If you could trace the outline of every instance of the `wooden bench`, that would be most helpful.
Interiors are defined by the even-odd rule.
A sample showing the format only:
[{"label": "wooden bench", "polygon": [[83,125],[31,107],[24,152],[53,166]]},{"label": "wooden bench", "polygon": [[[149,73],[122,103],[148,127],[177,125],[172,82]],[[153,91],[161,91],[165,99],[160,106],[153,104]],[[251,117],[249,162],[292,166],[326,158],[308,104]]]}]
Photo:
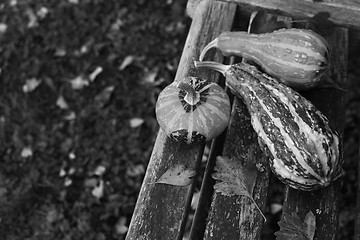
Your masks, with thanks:
[{"label": "wooden bench", "polygon": [[[213,191],[214,181],[211,176],[217,155],[235,156],[244,160],[262,164],[265,168],[257,177],[254,193],[255,202],[264,211],[268,193],[270,173],[266,159],[258,145],[257,137],[250,124],[250,117],[244,104],[239,99],[234,99],[230,124],[226,132],[212,142],[205,172],[201,177],[199,167],[203,156],[204,144],[187,145],[175,142],[166,137],[163,131],[159,131],[126,238],[128,240],[182,240],[187,222],[195,183],[188,186],[175,186],[163,184],[152,184],[168,169],[177,164],[182,164],[197,171],[198,176],[202,181],[200,197],[190,232],[190,239],[212,239],[216,240],[251,239],[260,239],[264,220],[254,204],[246,196],[224,196]],[[189,0],[187,9],[192,21],[176,75],[175,81],[179,81],[185,76],[194,74],[213,81],[218,81],[219,75],[210,70],[202,69],[194,69],[193,61],[198,58],[202,48],[222,32],[231,30],[240,25],[246,26],[246,23],[239,24],[240,15],[249,16],[252,11],[261,9],[296,19],[311,17],[320,12],[329,12],[331,21],[337,25],[328,40],[331,47],[330,74],[332,79],[342,87],[346,88],[348,28],[360,26],[360,3],[351,0],[345,1],[335,0],[330,2],[325,1],[287,0],[225,0],[221,1],[209,0]],[[323,189],[313,192],[303,192],[286,187],[282,214],[297,213],[302,221],[310,210],[316,215],[316,231],[314,239],[327,240],[337,238],[340,180]],[[323,88],[303,92],[304,96],[312,101],[330,120],[341,136],[343,136],[345,92],[334,88]],[[221,55],[212,51],[212,59],[220,62],[224,60]]]}]

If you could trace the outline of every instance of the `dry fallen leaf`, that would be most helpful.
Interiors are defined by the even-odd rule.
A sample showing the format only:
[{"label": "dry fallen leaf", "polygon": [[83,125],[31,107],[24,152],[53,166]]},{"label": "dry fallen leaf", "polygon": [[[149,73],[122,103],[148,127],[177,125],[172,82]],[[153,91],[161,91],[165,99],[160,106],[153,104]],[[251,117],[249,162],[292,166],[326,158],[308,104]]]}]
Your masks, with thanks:
[{"label": "dry fallen leaf", "polygon": [[305,217],[304,222],[306,230],[306,232],[309,238],[309,240],[313,240],[314,238],[316,227],[316,216],[311,212],[313,211],[309,211]]},{"label": "dry fallen leaf", "polygon": [[69,107],[67,103],[62,95],[59,95],[58,100],[57,98],[56,105],[61,109],[68,109]]},{"label": "dry fallen leaf", "polygon": [[191,169],[187,169],[184,165],[178,164],[168,169],[155,183],[159,183],[172,185],[179,186],[186,186],[192,183],[194,177],[196,173],[196,171]]},{"label": "dry fallen leaf", "polygon": [[127,56],[126,56],[122,62],[119,68],[120,71],[124,70],[127,66],[131,65],[135,59],[135,56],[131,55]]},{"label": "dry fallen leaf", "polygon": [[232,196],[236,195],[241,196],[246,196],[251,199],[266,221],[266,219],[264,215],[256,203],[253,197],[253,192],[257,177],[257,168],[248,164],[245,166],[241,163],[239,159],[232,159],[225,157],[218,156],[216,160],[215,171],[212,176],[214,179],[219,181],[214,185],[215,191],[220,193],[226,196]]},{"label": "dry fallen leaf", "polygon": [[100,92],[100,93],[95,96],[94,101],[94,105],[96,105],[98,109],[102,108],[108,103],[115,88],[114,86],[109,86],[105,88]]},{"label": "dry fallen leaf", "polygon": [[132,128],[135,128],[140,126],[144,123],[144,119],[140,118],[133,118],[129,120],[130,124],[131,129]]},{"label": "dry fallen leaf", "polygon": [[88,79],[84,78],[84,76],[81,76],[81,75],[71,80],[70,81],[72,88],[72,89],[77,90],[79,90],[89,85],[89,83]]},{"label": "dry fallen leaf", "polygon": [[142,82],[146,84],[152,84],[156,85],[157,84],[156,79],[156,78],[158,74],[159,69],[157,68],[153,68],[155,69],[145,71],[145,73],[142,79]]},{"label": "dry fallen leaf", "polygon": [[36,13],[37,16],[41,19],[45,18],[48,14],[49,12],[49,11],[46,7],[42,6]]},{"label": "dry fallen leaf", "polygon": [[103,68],[100,66],[98,66],[91,74],[90,72],[89,79],[90,81],[94,81],[99,74],[103,71]]},{"label": "dry fallen leaf", "polygon": [[136,177],[141,175],[145,172],[145,168],[144,165],[140,164],[138,164],[134,166],[134,165],[129,166],[126,171],[126,175],[130,176],[131,177]]},{"label": "dry fallen leaf", "polygon": [[0,23],[0,34],[4,34],[6,31],[8,27],[8,25],[4,23]]},{"label": "dry fallen leaf", "polygon": [[92,195],[98,199],[102,198],[104,194],[104,181],[101,179],[100,178],[99,185],[95,187],[94,187],[91,193],[92,193]]},{"label": "dry fallen leaf", "polygon": [[316,218],[314,214],[310,211],[305,217],[305,219],[303,223],[297,213],[293,212],[291,215],[286,213],[284,214],[282,220],[277,224],[281,227],[279,231],[275,233],[276,237],[277,240],[312,240],[314,239],[316,224]]},{"label": "dry fallen leaf", "polygon": [[120,217],[115,226],[116,232],[116,233],[122,235],[120,234],[124,234],[128,231],[128,227],[126,226],[127,218],[123,216],[121,217]]},{"label": "dry fallen leaf", "polygon": [[29,78],[31,79],[27,79],[25,84],[23,86],[23,92],[26,93],[34,91],[41,83],[42,81],[38,79],[34,78]]},{"label": "dry fallen leaf", "polygon": [[94,171],[94,175],[98,176],[102,176],[106,171],[106,167],[102,165],[99,165]]},{"label": "dry fallen leaf", "polygon": [[25,13],[27,16],[29,20],[29,21],[27,25],[28,29],[29,28],[37,27],[39,25],[37,17],[33,10],[31,8],[27,8],[29,9],[26,9]]},{"label": "dry fallen leaf", "polygon": [[32,156],[33,154],[32,148],[28,146],[26,147],[24,147],[21,152],[20,154],[22,158],[28,158]]}]

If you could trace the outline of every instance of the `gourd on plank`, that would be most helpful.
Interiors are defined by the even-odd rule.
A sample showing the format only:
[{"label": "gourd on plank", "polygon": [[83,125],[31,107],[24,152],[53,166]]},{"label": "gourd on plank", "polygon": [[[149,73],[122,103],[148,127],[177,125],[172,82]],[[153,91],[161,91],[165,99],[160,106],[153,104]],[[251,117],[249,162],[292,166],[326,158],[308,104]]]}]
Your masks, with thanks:
[{"label": "gourd on plank", "polygon": [[338,133],[332,129],[328,120],[313,104],[298,93],[275,79],[261,72],[254,66],[244,63],[240,63],[232,65],[224,65],[219,63],[206,61],[201,62],[197,61],[195,67],[207,67],[220,72],[226,77],[226,83],[234,93],[244,101],[250,113],[252,126],[257,134],[261,149],[269,156],[270,168],[283,182],[293,188],[308,191],[315,190],[328,185],[342,175],[342,164],[340,160],[339,147],[340,143]]},{"label": "gourd on plank", "polygon": [[256,34],[244,32],[223,32],[206,46],[205,46],[200,55],[200,61],[202,61],[208,51],[212,48],[217,48],[226,56],[240,56],[253,61],[260,65],[263,70],[283,83],[291,87],[298,89],[308,89],[314,87],[320,83],[323,75],[327,72],[329,55],[328,44],[322,36],[310,30],[290,28],[292,29],[282,29],[269,33]]},{"label": "gourd on plank", "polygon": [[230,103],[228,95],[222,87],[213,82],[207,81],[197,77],[188,77],[179,82],[174,82],[166,87],[159,95],[156,105],[156,117],[160,126],[171,139],[190,144],[194,142],[202,142],[210,140],[222,133],[227,126],[230,118]]}]

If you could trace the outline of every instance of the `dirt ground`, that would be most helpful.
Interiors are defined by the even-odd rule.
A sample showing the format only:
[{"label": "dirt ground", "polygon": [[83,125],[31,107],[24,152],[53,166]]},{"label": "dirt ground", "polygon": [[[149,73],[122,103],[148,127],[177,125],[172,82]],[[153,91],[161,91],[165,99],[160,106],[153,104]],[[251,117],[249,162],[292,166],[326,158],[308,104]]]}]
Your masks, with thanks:
[{"label": "dirt ground", "polygon": [[[186,1],[175,0],[157,1],[135,0],[8,0],[0,2],[0,228],[0,240],[32,240],[51,239],[55,240],[86,239],[103,240],[124,239],[158,129],[154,113],[155,102],[160,91],[173,80],[191,21],[185,14]],[[349,48],[349,86],[345,131],[344,153],[346,173],[342,190],[340,221],[340,239],[351,239],[355,215],[357,166],[359,161],[360,83],[359,35],[352,30]]]}]

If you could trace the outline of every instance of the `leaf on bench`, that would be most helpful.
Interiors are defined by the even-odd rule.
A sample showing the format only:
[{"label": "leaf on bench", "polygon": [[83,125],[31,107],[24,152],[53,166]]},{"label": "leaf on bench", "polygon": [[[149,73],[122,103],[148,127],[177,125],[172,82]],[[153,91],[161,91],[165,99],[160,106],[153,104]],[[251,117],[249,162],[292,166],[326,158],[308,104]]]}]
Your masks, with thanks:
[{"label": "leaf on bench", "polygon": [[241,196],[246,196],[251,199],[266,221],[266,219],[264,215],[256,203],[253,197],[253,192],[257,177],[257,169],[255,165],[251,167],[248,163],[245,168],[242,162],[238,159],[232,159],[225,157],[218,156],[216,160],[215,171],[212,175],[213,178],[218,181],[214,186],[215,191],[220,193],[226,196],[232,196],[236,195]]},{"label": "leaf on bench", "polygon": [[304,223],[306,228],[306,232],[310,240],[313,240],[314,238],[316,227],[316,216],[311,212],[313,211],[309,211],[307,215],[305,216]]},{"label": "leaf on bench", "polygon": [[227,196],[240,195],[246,196],[252,198],[253,189],[255,185],[257,174],[257,170],[243,168],[243,164],[241,163],[239,159],[235,159],[231,158],[218,156],[216,160],[215,173],[211,176],[216,180],[220,180],[214,186],[215,190],[220,193]]},{"label": "leaf on bench", "polygon": [[191,184],[194,176],[196,175],[196,171],[191,169],[187,169],[185,166],[180,164],[177,164],[167,170],[156,182],[152,183],[153,184],[161,184],[159,183],[165,184],[179,186],[186,186]]},{"label": "leaf on bench", "polygon": [[314,238],[316,226],[316,217],[310,210],[309,212],[305,217],[305,218],[304,222],[301,222],[300,218],[297,213],[293,213],[290,215],[285,213],[282,219],[279,223],[278,223],[280,227],[280,231],[276,232],[275,234],[277,238],[275,239],[280,240],[313,240]]}]

